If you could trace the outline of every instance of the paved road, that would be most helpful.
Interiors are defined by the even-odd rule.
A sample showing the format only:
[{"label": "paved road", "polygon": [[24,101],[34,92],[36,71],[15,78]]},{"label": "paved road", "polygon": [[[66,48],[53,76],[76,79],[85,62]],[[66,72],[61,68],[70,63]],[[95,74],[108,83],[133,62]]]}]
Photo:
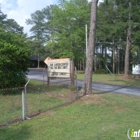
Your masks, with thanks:
[{"label": "paved road", "polygon": [[[138,96],[140,96],[140,89],[139,87],[129,86],[124,86],[114,85],[101,83],[93,82],[92,85],[92,89],[95,90],[100,91],[100,93],[104,93],[109,92],[123,94]],[[29,69],[29,71],[27,77],[30,79],[34,79],[44,81],[42,80],[47,81],[47,76],[44,68],[44,70],[42,69]],[[61,84],[66,85],[70,83],[70,81],[67,81],[63,79],[59,80],[61,79],[53,79],[55,80],[51,80],[50,82],[57,83]],[[78,80],[77,83],[78,83],[78,87],[81,88],[83,84],[83,81],[82,80]]]}]

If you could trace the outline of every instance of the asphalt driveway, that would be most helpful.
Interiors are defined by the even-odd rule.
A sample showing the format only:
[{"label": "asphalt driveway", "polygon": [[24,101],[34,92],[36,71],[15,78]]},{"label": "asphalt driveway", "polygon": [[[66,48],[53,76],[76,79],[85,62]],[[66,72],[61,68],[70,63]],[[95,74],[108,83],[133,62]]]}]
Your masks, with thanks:
[{"label": "asphalt driveway", "polygon": [[[140,96],[140,87],[130,86],[128,86],[114,85],[102,83],[92,82],[92,89],[98,91],[100,91],[100,93],[105,93],[109,92],[123,94],[138,96]],[[47,81],[47,79],[46,70],[44,69],[29,69],[29,71],[27,75],[27,78],[32,79],[34,79],[42,81]],[[50,80],[50,82],[56,83],[64,85],[66,85],[70,84],[70,81],[66,81],[65,79],[53,79],[55,80]],[[81,80],[77,80],[78,89],[79,88],[81,88],[83,84],[83,81]]]}]

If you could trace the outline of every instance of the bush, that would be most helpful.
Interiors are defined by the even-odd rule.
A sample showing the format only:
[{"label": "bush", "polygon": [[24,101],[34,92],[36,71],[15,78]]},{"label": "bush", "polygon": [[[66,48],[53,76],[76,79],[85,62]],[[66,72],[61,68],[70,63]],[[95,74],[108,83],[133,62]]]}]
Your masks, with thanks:
[{"label": "bush", "polygon": [[[29,51],[26,47],[23,39],[21,38],[16,38],[20,36],[19,35],[4,33],[2,34],[6,34],[6,35],[5,41],[4,39],[0,39],[0,80],[0,88],[10,88],[22,86],[26,83],[26,77],[25,75],[27,71],[29,64]],[[7,39],[8,37],[8,40],[6,40]],[[11,40],[13,41],[10,41]]]},{"label": "bush", "polygon": [[107,74],[109,72],[105,69],[99,69],[94,72],[96,74]]}]

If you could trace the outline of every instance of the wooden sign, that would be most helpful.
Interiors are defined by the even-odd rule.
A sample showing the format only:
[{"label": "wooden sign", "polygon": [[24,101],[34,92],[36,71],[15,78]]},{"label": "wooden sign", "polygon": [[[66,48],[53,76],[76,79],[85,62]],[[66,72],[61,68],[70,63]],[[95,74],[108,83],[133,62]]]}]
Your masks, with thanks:
[{"label": "wooden sign", "polygon": [[70,64],[71,62],[69,58],[56,59],[52,59],[48,57],[47,57],[44,62],[48,65],[48,71],[49,75],[47,76],[52,77],[57,77],[70,78]]}]

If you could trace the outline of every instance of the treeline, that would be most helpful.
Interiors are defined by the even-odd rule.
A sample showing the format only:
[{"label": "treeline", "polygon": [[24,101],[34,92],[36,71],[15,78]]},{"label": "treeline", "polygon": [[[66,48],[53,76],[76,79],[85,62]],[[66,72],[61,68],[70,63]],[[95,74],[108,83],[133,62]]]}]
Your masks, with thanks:
[{"label": "treeline", "polygon": [[26,20],[26,24],[32,25],[31,31],[33,36],[29,37],[32,41],[32,45],[31,47],[34,51],[33,53],[37,55],[39,53],[43,57],[49,56],[52,58],[61,58],[68,57],[74,60],[76,66],[81,60],[81,66],[79,66],[79,68],[84,69],[86,56],[85,58],[85,24],[89,25],[90,19],[90,15],[91,5],[88,1],[84,0],[72,0],[68,1],[64,0],[63,1],[59,1],[59,5],[50,5],[39,11],[39,10],[32,14],[31,13],[31,18]]},{"label": "treeline", "polygon": [[[136,0],[127,0],[129,1],[121,0],[107,0],[105,1],[99,5],[98,10],[97,34],[97,42],[101,42],[102,50],[103,51],[105,55],[101,58],[104,59],[104,63],[109,63],[112,71],[114,72],[112,73],[117,73],[124,72],[126,78],[131,71],[131,64],[132,62],[140,60],[140,46],[139,48],[140,41],[140,37],[139,39],[140,33],[140,21],[139,17],[140,9],[140,1]],[[107,53],[109,49],[111,53],[109,56]],[[97,45],[97,49],[98,51],[98,47]]]},{"label": "treeline", "polygon": [[19,26],[16,21],[12,19],[8,19],[6,15],[0,10],[0,89],[9,88],[11,88],[23,86],[26,82],[26,77],[25,75],[29,66],[29,58],[30,54],[28,42],[26,36],[23,32],[23,27]]},{"label": "treeline", "polygon": [[[90,13],[91,7],[91,3],[86,0],[59,0],[59,4],[55,5],[50,5],[41,10],[36,11],[35,13],[31,14],[31,18],[26,20],[26,24],[32,25],[31,31],[33,35],[29,38],[30,40],[30,46],[32,50],[32,54],[41,54],[42,57],[50,56],[52,58],[58,58],[69,57],[74,60],[75,64],[80,71],[85,69],[86,50],[85,27],[86,23],[88,26],[88,31],[89,33]],[[124,73],[127,77],[131,70],[131,62],[135,61],[140,60],[140,46],[139,48],[140,40],[140,17],[139,19],[140,11],[140,0],[105,0],[101,3],[98,3],[97,18],[96,43],[94,59],[94,71],[101,71],[107,67],[114,73]]]}]

